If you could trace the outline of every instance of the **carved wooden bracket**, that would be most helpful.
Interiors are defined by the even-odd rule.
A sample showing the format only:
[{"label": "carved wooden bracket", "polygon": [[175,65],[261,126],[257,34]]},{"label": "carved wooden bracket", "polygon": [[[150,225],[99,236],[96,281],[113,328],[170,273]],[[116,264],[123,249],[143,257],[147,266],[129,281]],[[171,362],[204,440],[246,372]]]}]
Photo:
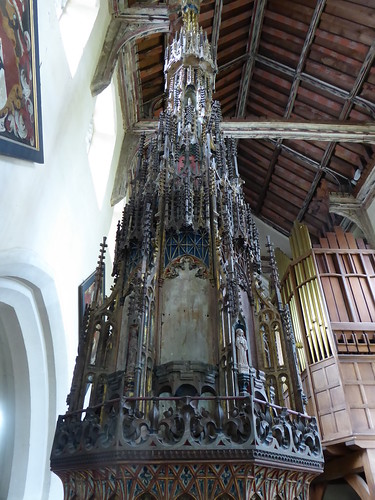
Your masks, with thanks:
[{"label": "carved wooden bracket", "polygon": [[[223,120],[220,126],[225,136],[231,137],[237,139],[279,139],[302,140],[337,141],[358,143],[362,142],[371,143],[375,143],[375,126],[373,122],[346,122],[337,120],[333,120],[329,122],[318,121],[314,122],[310,122],[288,119],[273,120],[247,119],[233,119],[231,120]],[[135,124],[134,129],[134,133],[151,133],[157,130],[157,120],[142,120]]]},{"label": "carved wooden bracket", "polygon": [[331,193],[329,197],[329,211],[347,218],[356,224],[362,231],[371,247],[375,248],[375,233],[372,224],[365,207],[361,200],[350,195],[345,195],[338,193]]},{"label": "carved wooden bracket", "polygon": [[113,14],[107,30],[101,53],[91,85],[91,91],[93,95],[97,95],[108,86],[111,80],[119,51],[123,45],[130,41],[149,35],[157,33],[169,32],[169,13],[168,8],[164,5],[153,5],[145,7],[126,8],[121,12]]}]

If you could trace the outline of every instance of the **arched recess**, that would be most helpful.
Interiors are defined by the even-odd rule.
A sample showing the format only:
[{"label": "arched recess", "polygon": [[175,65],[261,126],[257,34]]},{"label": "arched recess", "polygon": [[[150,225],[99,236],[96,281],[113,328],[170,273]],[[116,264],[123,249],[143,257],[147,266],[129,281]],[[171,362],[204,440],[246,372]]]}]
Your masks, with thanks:
[{"label": "arched recess", "polygon": [[0,253],[0,406],[2,418],[0,430],[0,454],[3,465],[0,471],[0,497],[10,500],[58,498],[62,496],[62,488],[57,477],[53,481],[49,468],[49,458],[57,416],[57,399],[61,400],[61,394],[58,390],[59,385],[65,392],[68,375],[66,371],[66,349],[59,305],[53,280],[41,265],[35,265],[36,258],[23,250],[9,252],[5,251]]}]

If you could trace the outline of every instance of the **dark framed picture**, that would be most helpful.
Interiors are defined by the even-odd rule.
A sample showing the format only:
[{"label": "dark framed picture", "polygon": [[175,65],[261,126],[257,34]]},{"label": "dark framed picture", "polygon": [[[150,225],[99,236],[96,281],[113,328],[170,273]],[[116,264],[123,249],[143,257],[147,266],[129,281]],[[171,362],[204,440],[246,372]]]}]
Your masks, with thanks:
[{"label": "dark framed picture", "polygon": [[[94,302],[95,290],[95,284],[96,272],[93,272],[87,279],[82,282],[78,289],[79,301],[79,327],[81,330],[85,310],[86,306],[90,305]],[[105,295],[105,273],[103,268],[103,275],[101,280],[100,287],[98,295],[98,303],[99,305],[103,303]]]},{"label": "dark framed picture", "polygon": [[0,0],[0,154],[6,155],[39,163],[43,163],[42,119],[41,114],[40,81],[38,46],[37,0],[13,0],[12,2]]}]

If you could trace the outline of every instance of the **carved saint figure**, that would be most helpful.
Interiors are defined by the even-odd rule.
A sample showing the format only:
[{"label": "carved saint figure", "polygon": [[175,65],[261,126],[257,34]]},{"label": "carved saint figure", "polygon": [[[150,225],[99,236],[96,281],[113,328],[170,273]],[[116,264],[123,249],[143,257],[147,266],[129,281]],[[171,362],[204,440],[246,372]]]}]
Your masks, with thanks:
[{"label": "carved saint figure", "polygon": [[247,341],[245,337],[244,332],[241,328],[236,328],[236,338],[237,358],[238,372],[241,374],[249,374],[249,365],[247,357],[247,349],[248,351]]},{"label": "carved saint figure", "polygon": [[138,336],[138,328],[136,324],[131,325],[131,326],[129,330],[129,342],[128,349],[127,364],[126,371],[127,375],[131,375],[134,370],[136,361],[137,350]]}]

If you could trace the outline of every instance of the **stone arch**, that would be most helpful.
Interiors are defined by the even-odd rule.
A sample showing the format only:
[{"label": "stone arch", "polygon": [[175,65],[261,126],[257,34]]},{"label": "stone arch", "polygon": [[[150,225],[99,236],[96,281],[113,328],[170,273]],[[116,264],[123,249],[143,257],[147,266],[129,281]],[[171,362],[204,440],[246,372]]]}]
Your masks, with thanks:
[{"label": "stone arch", "polygon": [[[22,498],[26,495],[38,495],[42,499],[48,498],[52,488],[55,495],[63,492],[57,477],[52,487],[49,468],[49,456],[52,443],[57,412],[57,400],[64,401],[66,393],[66,379],[68,381],[66,347],[60,309],[58,304],[57,293],[52,279],[42,266],[35,264],[35,256],[22,250],[0,252],[0,401],[3,423],[0,429],[0,453],[5,459],[0,475],[0,498]],[[59,382],[55,377],[59,372]]]}]

